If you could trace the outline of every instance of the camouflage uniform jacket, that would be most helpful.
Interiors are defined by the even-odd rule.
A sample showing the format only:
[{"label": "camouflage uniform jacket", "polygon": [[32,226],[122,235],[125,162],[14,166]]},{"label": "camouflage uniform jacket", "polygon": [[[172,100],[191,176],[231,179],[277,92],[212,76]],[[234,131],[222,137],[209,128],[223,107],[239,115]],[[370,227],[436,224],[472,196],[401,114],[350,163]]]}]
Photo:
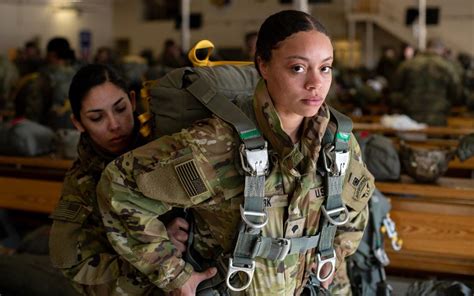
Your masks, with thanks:
[{"label": "camouflage uniform jacket", "polygon": [[[193,126],[171,136],[165,136],[120,157],[107,166],[98,185],[98,200],[110,241],[118,253],[149,277],[150,281],[166,291],[181,287],[189,278],[193,270],[191,265],[183,260],[167,235],[165,226],[156,218],[174,207],[186,208],[193,213],[195,229],[192,246],[200,255],[211,260],[217,257],[221,252],[225,254],[232,252],[240,218],[239,206],[243,200],[244,178],[239,169],[240,165],[238,151],[239,141],[233,129],[222,120],[215,117],[196,122]],[[329,122],[328,106],[323,105],[315,117],[305,119],[303,133],[299,144],[294,145],[282,129],[280,121],[263,83],[259,83],[254,100],[254,108],[259,127],[269,143],[270,149],[271,169],[266,178],[265,191],[269,222],[263,229],[263,235],[269,237],[296,237],[317,234],[321,204],[324,200],[323,179],[316,171],[316,165],[319,154],[321,139]],[[343,187],[343,198],[350,211],[350,221],[337,231],[335,243],[338,265],[344,264],[344,257],[354,252],[357,248],[367,221],[367,202],[372,194],[373,178],[362,162],[358,145],[353,136],[350,141],[351,157]],[[245,291],[245,295],[293,295],[300,292],[308,276],[311,264],[315,261],[315,250],[310,250],[305,253],[289,255],[281,262],[257,258],[255,274],[251,286]],[[181,181],[179,171],[185,170],[194,176],[192,182]]]},{"label": "camouflage uniform jacket", "polygon": [[[105,166],[114,159],[114,155],[106,154],[99,149],[86,134],[82,134],[78,147],[78,158],[66,175],[59,204],[51,216],[54,220],[50,237],[50,255],[53,265],[61,270],[65,276],[71,280],[74,285],[81,293],[91,295],[125,295],[129,293],[133,295],[145,295],[151,287],[147,279],[140,277],[139,272],[118,256],[106,238],[105,229],[102,222],[96,199],[96,187]],[[136,147],[144,141],[138,135],[136,141],[132,148]]]},{"label": "camouflage uniform jacket", "polygon": [[394,104],[399,106],[405,114],[420,122],[422,122],[432,125],[446,125],[446,115],[449,114],[452,104],[456,104],[460,103],[462,89],[461,78],[452,64],[442,57],[435,54],[427,53],[417,55],[416,57],[401,64],[396,73],[393,83],[393,89],[395,93],[393,96]]}]

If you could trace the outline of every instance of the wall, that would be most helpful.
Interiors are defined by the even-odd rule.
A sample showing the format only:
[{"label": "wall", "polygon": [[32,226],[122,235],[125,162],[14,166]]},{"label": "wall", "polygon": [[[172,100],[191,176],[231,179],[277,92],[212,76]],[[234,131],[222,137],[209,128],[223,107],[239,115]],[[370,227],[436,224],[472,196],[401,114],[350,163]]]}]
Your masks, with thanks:
[{"label": "wall", "polygon": [[[294,8],[291,4],[280,4],[278,0],[235,0],[228,6],[220,8],[213,5],[207,0],[192,0],[191,5],[191,13],[202,13],[203,20],[201,29],[191,30],[191,45],[202,39],[209,39],[218,47],[238,47],[243,46],[243,39],[246,32],[256,30],[267,16],[280,10]],[[142,20],[141,12],[142,8],[142,1],[134,0],[117,0],[114,5],[114,38],[130,38],[130,53],[138,53],[145,48],[152,48],[156,54],[161,51],[164,40],[170,37],[180,42],[180,31],[174,28],[174,21],[156,21],[146,22]],[[344,12],[340,7],[344,7],[344,0],[334,0],[329,4],[310,4],[309,7],[313,15],[320,19],[329,30],[333,38],[344,38],[346,33],[346,26]]]},{"label": "wall", "polygon": [[[439,24],[427,26],[427,38],[434,37],[438,37],[442,39],[446,42],[447,46],[452,47],[455,52],[464,51],[474,55],[474,0],[452,0],[448,1],[438,0],[428,0],[426,3],[428,7],[440,7]],[[395,2],[391,0],[380,0],[381,6],[380,10],[382,14],[399,20],[403,24],[405,20],[405,11],[407,7],[418,8],[418,1],[414,0],[398,0]],[[389,5],[391,12],[387,12],[387,9],[383,9]]]},{"label": "wall", "polygon": [[0,55],[6,55],[9,49],[14,48],[22,47],[26,41],[36,38],[38,39],[43,53],[49,39],[56,36],[60,36],[68,38],[72,46],[79,55],[79,32],[82,30],[90,30],[92,33],[92,54],[97,47],[104,45],[112,45],[112,2],[109,0],[87,0],[87,3],[80,3],[74,4],[78,9],[61,9],[60,6],[65,7],[63,2],[50,0],[23,0],[13,1],[1,0],[0,5],[0,45]]}]

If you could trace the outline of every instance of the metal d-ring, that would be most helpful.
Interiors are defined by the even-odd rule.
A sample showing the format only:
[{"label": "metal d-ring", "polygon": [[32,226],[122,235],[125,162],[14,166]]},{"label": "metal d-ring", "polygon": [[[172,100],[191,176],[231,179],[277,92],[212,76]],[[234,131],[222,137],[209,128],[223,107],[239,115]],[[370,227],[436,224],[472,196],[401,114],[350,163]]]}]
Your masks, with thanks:
[{"label": "metal d-ring", "polygon": [[[268,220],[268,216],[266,210],[263,211],[265,212],[245,211],[244,208],[241,206],[243,205],[240,205],[240,209],[242,220],[248,225],[253,228],[258,229],[262,228],[267,224]],[[247,218],[247,214],[248,216],[263,217],[264,221],[261,223],[254,223],[250,221]]]},{"label": "metal d-ring", "polygon": [[[250,286],[253,276],[255,269],[255,261],[252,260],[251,263],[250,267],[242,267],[234,266],[232,258],[229,258],[228,273],[227,271],[226,282],[227,287],[233,291],[237,292],[242,291],[246,289]],[[234,287],[230,282],[231,277],[238,272],[243,272],[247,274],[248,280],[245,284],[240,287]]]}]

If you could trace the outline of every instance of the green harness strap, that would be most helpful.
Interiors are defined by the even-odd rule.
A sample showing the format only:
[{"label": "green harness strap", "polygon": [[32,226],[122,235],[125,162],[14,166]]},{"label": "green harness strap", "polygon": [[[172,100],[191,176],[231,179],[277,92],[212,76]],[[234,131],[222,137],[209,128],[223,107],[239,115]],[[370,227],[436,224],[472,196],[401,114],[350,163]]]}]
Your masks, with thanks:
[{"label": "green harness strap", "polygon": [[[322,282],[331,277],[335,270],[336,256],[333,245],[337,227],[346,223],[349,218],[348,210],[344,204],[341,195],[344,176],[350,158],[349,143],[350,136],[352,129],[352,121],[344,115],[331,107],[329,108],[332,116],[337,126],[336,133],[332,134],[328,128],[323,139],[323,146],[322,153],[325,175],[325,188],[327,197],[321,208],[323,215],[320,216],[320,238],[318,247],[318,251],[316,259],[318,264],[316,276],[318,281]],[[326,275],[322,274],[323,268],[326,264],[330,264],[331,269]]]}]

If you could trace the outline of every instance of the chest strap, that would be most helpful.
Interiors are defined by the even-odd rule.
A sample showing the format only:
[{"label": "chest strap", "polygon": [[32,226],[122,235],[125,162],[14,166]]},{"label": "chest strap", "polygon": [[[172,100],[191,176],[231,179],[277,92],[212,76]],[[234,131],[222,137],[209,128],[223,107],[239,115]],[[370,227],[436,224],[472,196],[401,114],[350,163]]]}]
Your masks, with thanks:
[{"label": "chest strap", "polygon": [[303,253],[318,246],[320,235],[294,238],[273,238],[260,236],[256,238],[252,235],[244,234],[242,237],[242,245],[248,246],[248,248],[241,248],[240,251],[245,249],[250,252],[244,255],[254,258],[259,257],[274,261],[276,260],[281,261],[285,259],[287,255],[299,253]]},{"label": "chest strap", "polygon": [[[342,200],[342,188],[345,172],[347,168],[350,156],[349,145],[350,134],[352,129],[352,123],[350,119],[336,110],[330,107],[331,116],[334,120],[337,126],[335,135],[327,129],[323,139],[322,157],[325,171],[324,184],[327,195],[324,203],[321,207],[322,214],[320,220],[320,238],[316,257],[317,263],[317,269],[316,276],[319,281],[323,282],[330,278],[335,271],[336,259],[336,255],[334,247],[334,241],[337,227],[348,222],[349,218],[349,214],[347,209]],[[323,267],[329,264],[331,269],[327,274],[323,274]]]}]

